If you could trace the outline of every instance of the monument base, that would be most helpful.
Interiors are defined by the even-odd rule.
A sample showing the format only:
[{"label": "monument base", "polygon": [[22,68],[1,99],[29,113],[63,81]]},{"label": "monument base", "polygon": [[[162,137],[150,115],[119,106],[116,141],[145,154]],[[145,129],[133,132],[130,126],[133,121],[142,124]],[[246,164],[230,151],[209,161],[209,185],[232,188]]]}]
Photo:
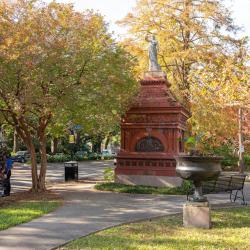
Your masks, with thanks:
[{"label": "monument base", "polygon": [[182,185],[182,179],[178,177],[174,176],[159,176],[139,175],[119,175],[119,174],[115,176],[115,182],[118,183],[130,185],[141,185],[157,187],[177,187]]},{"label": "monument base", "polygon": [[162,71],[146,71],[148,72],[144,72],[144,79],[153,78],[157,79],[160,78],[166,79],[166,73]]},{"label": "monument base", "polygon": [[199,228],[210,229],[211,227],[211,210],[210,206],[208,202],[187,202],[183,207],[183,223],[184,227],[185,227],[192,228],[190,227]]}]

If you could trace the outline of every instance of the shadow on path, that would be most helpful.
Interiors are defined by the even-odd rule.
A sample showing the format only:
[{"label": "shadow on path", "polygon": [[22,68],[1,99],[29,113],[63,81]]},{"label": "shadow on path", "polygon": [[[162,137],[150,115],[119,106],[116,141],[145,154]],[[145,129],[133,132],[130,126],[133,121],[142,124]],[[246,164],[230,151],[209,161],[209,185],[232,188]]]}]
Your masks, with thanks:
[{"label": "shadow on path", "polygon": [[[185,201],[185,196],[148,195],[128,194],[124,194],[105,192],[99,192],[92,190],[94,184],[77,183],[79,184],[58,184],[54,189],[58,191],[62,194],[66,201],[64,206],[49,214],[25,224],[0,232],[0,250],[11,250],[15,249],[22,250],[34,250],[51,249],[77,238],[103,229],[124,223],[155,217],[182,212],[182,206]],[[212,204],[228,203],[228,195],[222,194],[210,195],[210,200]]]}]

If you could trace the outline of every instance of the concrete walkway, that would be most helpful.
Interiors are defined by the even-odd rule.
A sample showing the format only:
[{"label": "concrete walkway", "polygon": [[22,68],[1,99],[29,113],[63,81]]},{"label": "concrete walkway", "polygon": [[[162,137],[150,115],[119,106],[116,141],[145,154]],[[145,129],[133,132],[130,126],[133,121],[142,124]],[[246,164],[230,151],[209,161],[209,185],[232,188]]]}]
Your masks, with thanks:
[{"label": "concrete walkway", "polygon": [[[183,203],[185,202],[185,196],[143,195],[123,194],[104,192],[97,192],[92,189],[93,186],[89,184],[58,184],[56,188],[63,196],[66,201],[65,205],[54,212],[25,224],[0,232],[0,250],[28,250],[30,249],[35,250],[52,249],[67,242],[82,236],[113,226],[128,222],[181,212]],[[228,195],[220,194],[208,196],[212,204],[228,203]]]},{"label": "concrete walkway", "polygon": [[[108,167],[114,168],[113,160],[108,160],[106,161],[88,161],[78,162],[78,173],[79,179],[92,179],[99,180],[97,179],[103,180],[103,171]],[[12,172],[11,180],[12,186],[12,192],[24,191],[32,187],[31,180],[31,167],[28,165],[19,163],[15,163]],[[51,183],[64,182],[64,163],[48,163],[46,174],[46,180],[47,184]]]}]

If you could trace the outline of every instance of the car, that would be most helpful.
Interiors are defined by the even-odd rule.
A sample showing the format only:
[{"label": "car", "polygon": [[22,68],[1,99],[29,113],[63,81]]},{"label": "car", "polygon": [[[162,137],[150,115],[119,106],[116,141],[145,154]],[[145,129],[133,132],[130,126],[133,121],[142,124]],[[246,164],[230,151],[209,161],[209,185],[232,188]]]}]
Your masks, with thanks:
[{"label": "car", "polygon": [[111,152],[109,150],[106,149],[102,150],[102,154],[101,152],[102,156],[112,156]]},{"label": "car", "polygon": [[74,154],[76,155],[74,156],[81,157],[83,158],[88,156],[88,152],[84,151],[78,151]]},{"label": "car", "polygon": [[23,163],[27,162],[28,159],[30,159],[30,153],[27,151],[17,151],[15,155],[10,158],[15,162],[19,162]]}]

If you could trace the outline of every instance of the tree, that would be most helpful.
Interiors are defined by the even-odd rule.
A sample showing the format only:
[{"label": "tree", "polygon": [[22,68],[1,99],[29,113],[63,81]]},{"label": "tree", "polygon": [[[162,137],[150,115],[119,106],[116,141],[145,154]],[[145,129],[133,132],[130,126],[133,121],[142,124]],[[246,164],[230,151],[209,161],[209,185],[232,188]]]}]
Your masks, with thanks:
[{"label": "tree", "polygon": [[159,59],[161,64],[167,72],[169,80],[173,84],[173,88],[180,98],[184,99],[187,105],[190,101],[190,87],[191,83],[190,76],[190,72],[213,62],[220,55],[229,56],[236,46],[236,39],[229,35],[238,30],[238,27],[234,25],[228,9],[223,5],[223,1],[211,0],[212,1],[200,0],[139,0],[135,8],[133,13],[130,13],[122,20],[119,23],[128,27],[132,37],[124,42],[134,54],[141,58],[140,63],[142,69],[147,67],[147,62],[146,49],[142,50],[146,46],[145,39],[146,35],[151,34],[156,34],[160,45]]},{"label": "tree", "polygon": [[[0,2],[0,110],[6,121],[13,126],[31,153],[32,191],[44,191],[47,164],[46,151],[46,139],[48,126],[53,126],[58,121],[68,119],[72,116],[75,120],[80,120],[84,112],[78,113],[77,104],[89,103],[87,106],[81,106],[82,110],[87,110],[92,106],[91,99],[99,98],[98,93],[102,94],[102,100],[107,103],[111,102],[113,96],[108,94],[115,89],[120,90],[119,95],[123,103],[127,103],[129,87],[133,89],[134,83],[129,54],[122,51],[113,41],[101,16],[90,11],[82,13],[75,12],[72,5],[54,3],[46,4],[39,0],[27,0],[9,1],[5,0]],[[34,143],[37,138],[39,145],[39,151],[41,158],[41,165],[39,175],[38,172],[35,147]],[[119,78],[111,73],[121,70]],[[96,117],[103,110],[100,110],[95,113]],[[116,62],[112,62],[113,58],[117,58]],[[126,89],[122,86],[126,84]]]},{"label": "tree", "polygon": [[193,114],[190,122],[194,123],[193,130],[197,133],[206,133],[208,137],[212,137],[215,144],[230,138],[232,140],[236,142],[238,141],[238,108],[241,107],[249,106],[250,90],[249,74],[250,74],[248,63],[249,57],[246,38],[239,41],[239,50],[233,56],[226,58],[222,56],[217,58],[212,64],[208,64],[198,70],[192,72],[191,99]]},{"label": "tree", "polygon": [[161,66],[166,70],[169,81],[172,85],[172,89],[181,102],[185,104],[192,112],[192,117],[190,121],[192,133],[204,134],[207,139],[212,143],[217,144],[229,138],[234,138],[237,134],[237,115],[233,109],[228,106],[231,103],[236,101],[245,102],[249,97],[249,67],[247,67],[249,59],[246,39],[236,39],[235,36],[240,27],[235,26],[229,10],[224,6],[223,1],[211,0],[212,1],[200,0],[139,0],[133,12],[129,14],[122,20],[119,23],[128,27],[131,36],[123,41],[124,46],[133,54],[139,58],[140,66],[139,71],[144,71],[147,67],[147,44],[145,40],[146,35],[155,33],[160,45],[159,58]]}]

